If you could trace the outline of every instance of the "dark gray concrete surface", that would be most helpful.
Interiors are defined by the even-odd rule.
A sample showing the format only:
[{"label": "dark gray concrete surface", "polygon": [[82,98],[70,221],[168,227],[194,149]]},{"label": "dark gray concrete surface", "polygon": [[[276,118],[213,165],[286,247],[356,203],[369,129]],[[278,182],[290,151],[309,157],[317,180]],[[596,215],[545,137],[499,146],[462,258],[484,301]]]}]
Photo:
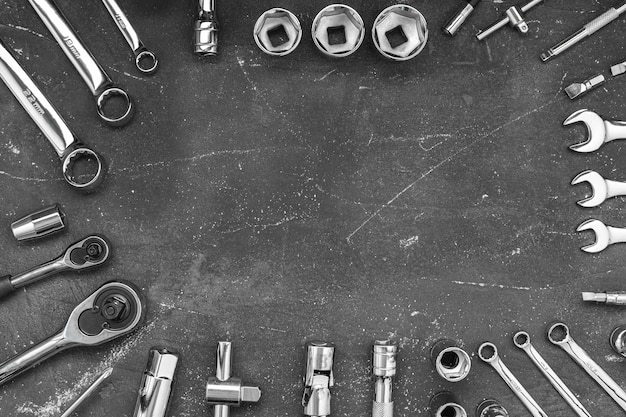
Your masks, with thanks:
[{"label": "dark gray concrete surface", "polygon": [[[264,390],[260,404],[233,411],[238,416],[300,416],[305,342],[316,338],[337,344],[333,416],[363,416],[371,413],[370,350],[374,339],[390,337],[400,345],[396,416],[428,415],[428,399],[443,388],[454,391],[471,413],[482,397],[497,397],[514,416],[528,414],[492,369],[475,359],[469,379],[452,386],[437,378],[428,360],[429,347],[440,337],[456,339],[472,353],[482,340],[497,343],[503,358],[551,417],[574,414],[510,339],[517,329],[527,329],[541,352],[595,416],[624,415],[611,399],[560,350],[545,340],[546,324],[558,318],[570,324],[574,338],[624,387],[626,364],[608,346],[609,331],[626,320],[623,309],[582,304],[581,290],[625,290],[624,246],[615,246],[596,256],[579,251],[593,236],[574,233],[578,224],[592,216],[615,226],[626,226],[623,197],[586,211],[574,205],[588,190],[568,184],[581,170],[594,169],[612,179],[626,179],[626,147],[616,141],[593,154],[578,155],[566,148],[584,135],[583,127],[562,128],[561,123],[572,111],[588,106],[608,118],[625,119],[624,75],[574,103],[561,90],[626,58],[624,17],[548,65],[540,62],[539,54],[618,1],[553,0],[529,12],[530,33],[525,38],[508,28],[481,44],[473,36],[517,2],[486,0],[455,39],[446,38],[439,29],[461,1],[408,1],[425,14],[431,29],[427,48],[414,60],[402,64],[385,61],[372,47],[369,29],[376,15],[393,2],[351,1],[369,27],[365,43],[353,57],[330,61],[315,50],[309,32],[311,21],[326,2],[218,1],[221,34],[219,59],[198,59],[190,53],[194,2],[119,0],[144,42],[158,54],[162,68],[153,78],[139,75],[126,45],[100,2],[58,0],[59,5],[112,78],[134,96],[138,110],[132,125],[114,130],[98,121],[89,91],[26,1],[4,0],[0,2],[0,37],[6,41],[79,137],[106,156],[111,170],[101,191],[91,195],[79,195],[63,183],[54,151],[5,86],[0,84],[1,273],[15,273],[56,256],[71,242],[96,231],[109,237],[116,251],[112,263],[94,272],[56,277],[26,288],[0,304],[0,358],[7,358],[52,334],[62,325],[74,306],[107,280],[128,279],[143,289],[149,310],[144,327],[133,335],[105,346],[68,350],[0,388],[0,416],[58,416],[107,365],[116,367],[109,383],[80,410],[80,416],[130,416],[149,347],[163,344],[182,353],[170,416],[177,417],[211,415],[203,399],[206,380],[214,371],[216,341],[234,341],[234,374]],[[305,31],[300,49],[286,58],[267,58],[256,48],[251,35],[255,20],[265,9],[282,6],[299,15]],[[10,221],[55,201],[68,213],[69,232],[45,241],[18,246],[9,233]]]}]

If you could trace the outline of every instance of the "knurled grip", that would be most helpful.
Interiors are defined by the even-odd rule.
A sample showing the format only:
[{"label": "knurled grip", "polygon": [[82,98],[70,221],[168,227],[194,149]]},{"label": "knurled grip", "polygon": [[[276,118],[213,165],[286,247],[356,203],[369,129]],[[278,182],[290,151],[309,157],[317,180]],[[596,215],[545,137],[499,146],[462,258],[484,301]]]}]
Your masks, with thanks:
[{"label": "knurled grip", "polygon": [[585,25],[585,29],[587,29],[589,35],[591,35],[599,30],[620,16],[620,14],[615,8],[611,8],[595,19]]},{"label": "knurled grip", "polygon": [[372,417],[393,417],[393,402],[389,403],[382,403],[374,401],[373,402],[372,413]]}]

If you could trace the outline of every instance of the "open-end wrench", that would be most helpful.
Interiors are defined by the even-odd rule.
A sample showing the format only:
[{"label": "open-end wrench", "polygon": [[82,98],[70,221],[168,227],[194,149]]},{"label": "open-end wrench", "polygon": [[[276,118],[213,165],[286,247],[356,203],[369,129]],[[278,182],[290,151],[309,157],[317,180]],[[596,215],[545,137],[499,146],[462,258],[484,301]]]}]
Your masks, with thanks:
[{"label": "open-end wrench", "polygon": [[498,350],[494,344],[489,342],[484,342],[478,349],[478,354],[480,359],[492,366],[513,392],[527,408],[534,417],[547,417],[547,415],[533,398],[501,360],[498,354]]},{"label": "open-end wrench", "polygon": [[104,237],[99,235],[91,235],[71,245],[57,258],[17,275],[0,277],[0,299],[5,297],[20,288],[45,278],[62,272],[71,271],[81,272],[80,271],[102,265],[110,258],[111,250],[110,245]]},{"label": "open-end wrench", "polygon": [[[102,182],[105,172],[103,160],[97,153],[77,140],[63,119],[39,89],[34,82],[9,51],[5,44],[0,39],[0,77],[33,120],[41,130],[51,144],[61,160],[63,175],[68,184],[77,189],[87,191],[91,191]],[[75,167],[78,160],[92,160],[92,169],[90,173],[76,172]]]},{"label": "open-end wrench", "polygon": [[141,40],[125,14],[115,0],[102,0],[105,6],[135,55],[135,64],[138,70],[147,75],[155,73],[158,68],[158,61],[155,54],[151,51],[147,49]]},{"label": "open-end wrench", "polygon": [[[96,101],[98,115],[105,122],[114,126],[121,126],[131,121],[134,111],[134,105],[129,95],[122,89],[114,86],[113,82],[83,43],[68,21],[52,0],[29,0],[30,3],[85,82],[89,88]],[[118,114],[108,114],[105,108],[109,99],[116,96],[122,98],[125,104],[124,110]]]},{"label": "open-end wrench", "polygon": [[578,205],[589,208],[592,207],[597,207],[607,199],[613,197],[626,195],[626,183],[604,179],[599,173],[591,170],[586,170],[577,175],[571,182],[572,185],[576,185],[586,181],[590,184],[592,191],[591,197],[578,201]]},{"label": "open-end wrench", "polygon": [[514,344],[528,355],[531,360],[563,398],[579,417],[591,417],[590,413],[585,408],[567,386],[543,358],[531,343],[530,337],[528,333],[524,331],[521,331],[516,333],[513,337]]},{"label": "open-end wrench", "polygon": [[127,334],[135,330],[142,321],[145,309],[141,295],[131,284],[123,282],[109,282],[102,286],[77,306],[72,312],[63,329],[44,341],[15,356],[0,364],[0,386],[29,369],[60,352],[69,348],[79,346],[93,346],[102,344]]},{"label": "open-end wrench", "polygon": [[586,153],[596,151],[605,143],[619,139],[626,139],[626,122],[620,121],[607,121],[594,112],[586,109],[582,109],[570,115],[563,123],[564,126],[579,122],[583,122],[586,126],[588,131],[588,136],[586,141],[569,146],[571,150],[578,152]]},{"label": "open-end wrench", "polygon": [[560,347],[570,355],[572,359],[590,375],[614,400],[622,409],[626,411],[626,393],[591,357],[571,338],[568,326],[563,323],[555,323],[548,328],[547,336],[550,342]]},{"label": "open-end wrench", "polygon": [[577,232],[592,230],[595,234],[596,239],[595,243],[580,248],[584,251],[590,253],[597,253],[602,251],[612,244],[617,243],[622,243],[626,242],[626,229],[607,226],[601,221],[594,219],[589,219],[581,224],[577,229]]}]

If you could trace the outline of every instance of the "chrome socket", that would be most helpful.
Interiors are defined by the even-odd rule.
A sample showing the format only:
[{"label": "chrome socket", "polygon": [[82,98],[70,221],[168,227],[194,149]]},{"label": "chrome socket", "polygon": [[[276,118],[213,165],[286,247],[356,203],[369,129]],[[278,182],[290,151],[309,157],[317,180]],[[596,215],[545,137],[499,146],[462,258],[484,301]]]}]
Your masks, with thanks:
[{"label": "chrome socket", "polygon": [[333,370],[334,352],[335,348],[332,344],[325,342],[309,342],[307,345],[307,353],[306,368],[304,380],[304,392],[302,400],[303,411],[305,416],[319,417],[331,415],[331,393],[330,388],[334,387],[334,377]]},{"label": "chrome socket", "polygon": [[264,53],[275,56],[284,56],[289,54],[295,50],[300,43],[302,36],[302,30],[301,25],[298,19],[294,14],[287,10],[282,8],[273,8],[263,13],[258,19],[254,28],[254,39],[257,45]]},{"label": "chrome socket", "polygon": [[615,352],[622,356],[626,357],[626,326],[619,326],[612,331],[610,338],[610,342],[611,346]]},{"label": "chrome socket", "polygon": [[476,413],[476,417],[509,417],[508,411],[496,401],[492,399],[485,399],[477,406]]},{"label": "chrome socket", "polygon": [[365,34],[365,28],[364,23],[360,15],[352,8],[346,5],[340,4],[333,4],[326,7],[319,12],[315,18],[312,25],[312,37],[315,44],[320,51],[328,56],[337,58],[349,56],[357,50],[362,44]]},{"label": "chrome socket", "polygon": [[407,5],[394,5],[383,10],[375,20],[372,31],[372,36],[375,47],[386,58],[397,61],[404,61],[412,59],[420,53],[424,48],[428,39],[428,33],[427,23],[423,15],[416,9]]},{"label": "chrome socket", "polygon": [[198,0],[198,17],[194,24],[194,53],[201,56],[214,56],[218,54],[218,24],[216,16],[215,0]]},{"label": "chrome socket", "polygon": [[429,401],[430,417],[467,417],[467,414],[464,408],[460,405],[458,400],[455,395],[448,391],[444,391],[435,394]]},{"label": "chrome socket", "polygon": [[169,402],[171,397],[174,378],[179,358],[178,354],[171,351],[166,348],[155,348],[150,349],[147,367],[143,375],[133,417],[165,417],[168,409]]},{"label": "chrome socket", "polygon": [[18,241],[30,240],[44,237],[65,229],[65,216],[60,210],[58,205],[55,205],[48,207],[26,216],[16,221],[11,224],[11,229],[14,236]]},{"label": "chrome socket", "polygon": [[450,382],[457,382],[466,378],[471,369],[471,359],[468,353],[457,346],[456,342],[447,339],[443,339],[435,343],[431,349],[431,360],[437,372],[441,377]]}]

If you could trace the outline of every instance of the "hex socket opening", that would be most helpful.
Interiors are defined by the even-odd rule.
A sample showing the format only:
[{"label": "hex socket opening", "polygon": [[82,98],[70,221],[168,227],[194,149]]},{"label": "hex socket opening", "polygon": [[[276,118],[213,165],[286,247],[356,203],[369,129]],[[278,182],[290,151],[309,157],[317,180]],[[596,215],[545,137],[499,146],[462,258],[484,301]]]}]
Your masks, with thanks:
[{"label": "hex socket opening", "polygon": [[465,378],[469,374],[471,367],[471,359],[467,353],[462,349],[455,346],[450,346],[440,351],[435,360],[435,366],[436,370],[441,377],[451,382],[457,382]]},{"label": "hex socket opening", "polygon": [[450,403],[441,407],[436,413],[436,417],[466,417],[467,415],[464,409],[460,405],[452,403]]}]

